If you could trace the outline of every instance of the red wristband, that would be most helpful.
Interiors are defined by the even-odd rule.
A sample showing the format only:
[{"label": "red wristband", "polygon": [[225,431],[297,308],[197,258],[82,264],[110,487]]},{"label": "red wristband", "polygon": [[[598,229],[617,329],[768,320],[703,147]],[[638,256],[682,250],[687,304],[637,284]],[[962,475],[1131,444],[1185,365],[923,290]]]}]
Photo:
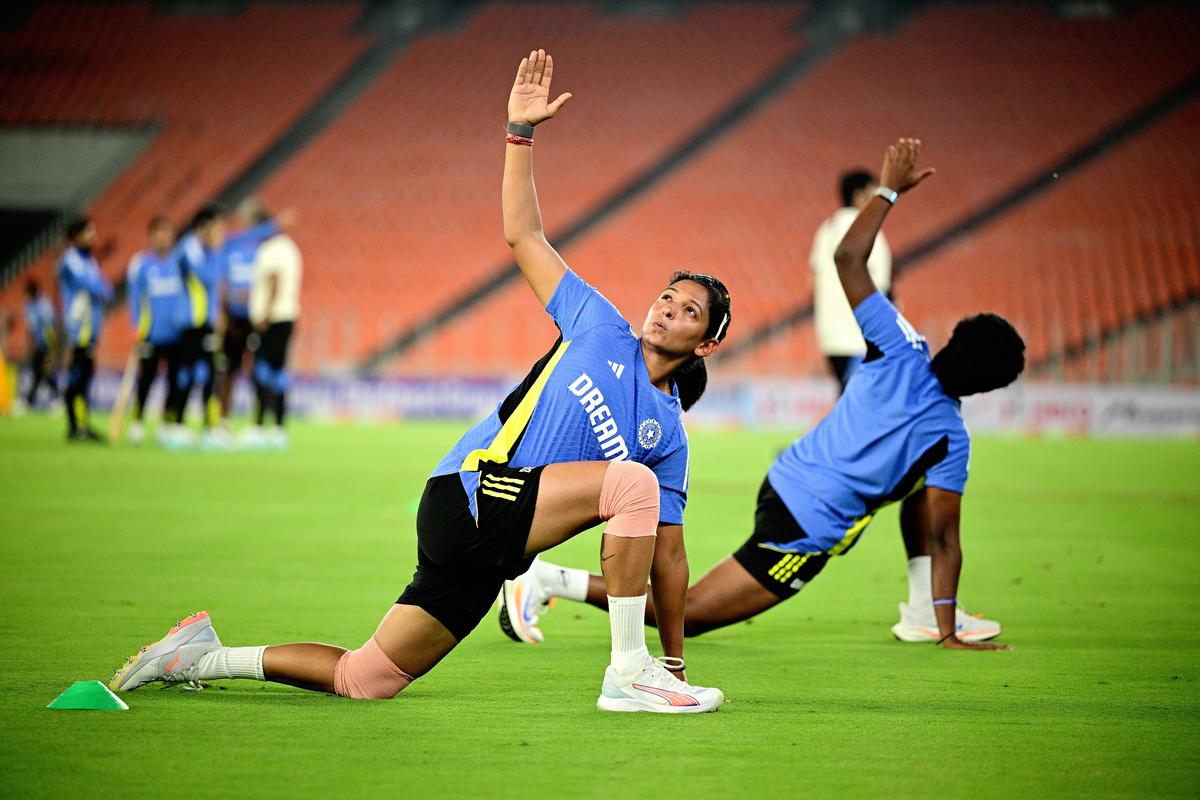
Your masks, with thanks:
[{"label": "red wristband", "polygon": [[533,139],[509,133],[507,133],[505,139],[506,143],[510,144],[528,146],[532,147],[533,143]]}]

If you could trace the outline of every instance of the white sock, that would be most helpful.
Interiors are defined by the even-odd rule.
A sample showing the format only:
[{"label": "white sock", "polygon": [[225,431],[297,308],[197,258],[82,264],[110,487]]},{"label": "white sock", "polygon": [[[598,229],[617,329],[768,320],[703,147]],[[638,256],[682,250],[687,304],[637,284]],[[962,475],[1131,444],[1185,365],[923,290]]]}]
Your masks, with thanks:
[{"label": "white sock", "polygon": [[638,670],[649,655],[645,642],[644,627],[647,596],[644,594],[636,597],[618,597],[608,596],[609,617],[612,640],[611,665],[620,673],[627,674]]},{"label": "white sock", "polygon": [[580,602],[586,601],[587,597],[589,581],[589,574],[586,570],[562,567],[540,560],[534,562],[533,569],[537,570],[538,580],[542,587],[549,592],[549,596],[560,597]]},{"label": "white sock", "polygon": [[914,609],[923,608],[932,604],[931,572],[931,556],[918,556],[908,559],[908,584],[909,588],[908,605]]},{"label": "white sock", "polygon": [[263,669],[263,655],[267,646],[255,647],[224,647],[201,656],[197,663],[198,679],[247,678],[261,681],[265,679]]}]

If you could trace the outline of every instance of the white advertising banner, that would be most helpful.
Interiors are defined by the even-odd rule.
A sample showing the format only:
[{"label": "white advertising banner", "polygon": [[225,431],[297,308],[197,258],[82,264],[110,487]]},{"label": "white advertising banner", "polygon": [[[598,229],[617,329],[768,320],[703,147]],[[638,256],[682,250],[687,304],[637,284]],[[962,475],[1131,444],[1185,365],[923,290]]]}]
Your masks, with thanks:
[{"label": "white advertising banner", "polygon": [[[1088,385],[1021,382],[1011,388],[963,400],[963,415],[971,431],[1093,436],[1200,437],[1200,390],[1153,386]],[[489,413],[514,385],[516,378],[298,377],[289,396],[289,413],[316,418],[354,418],[473,419]],[[748,379],[729,382],[715,375],[702,401],[687,415],[690,425],[727,425],[788,427],[799,432],[815,426],[837,400],[833,381],[810,379]],[[110,408],[120,379],[116,374],[101,372],[92,392],[98,408]],[[252,401],[249,387],[243,384],[235,391],[235,407],[243,414]],[[150,405],[161,403],[161,386],[157,386]]]}]

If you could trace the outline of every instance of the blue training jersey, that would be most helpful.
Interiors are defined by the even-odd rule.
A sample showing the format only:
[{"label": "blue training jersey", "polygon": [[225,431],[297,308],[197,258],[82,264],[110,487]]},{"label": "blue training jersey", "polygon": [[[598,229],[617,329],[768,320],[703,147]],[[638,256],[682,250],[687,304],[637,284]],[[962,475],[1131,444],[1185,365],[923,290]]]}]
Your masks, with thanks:
[{"label": "blue training jersey", "polygon": [[970,443],[958,400],[945,394],[932,370],[928,343],[882,294],[875,292],[853,309],[868,346],[867,355],[834,408],[817,426],[783,452],[767,473],[769,482],[808,537],[802,539],[760,545],[785,552],[841,554],[851,547],[879,507],[899,500],[925,486],[963,493],[967,479]]},{"label": "blue training jersey", "polygon": [[208,249],[193,231],[183,236],[175,246],[173,254],[180,266],[190,304],[190,327],[196,328],[213,324],[217,313],[217,293],[221,272],[221,251]]},{"label": "blue training jersey", "polygon": [[502,463],[518,468],[568,462],[630,460],[645,464],[656,474],[660,487],[660,522],[681,525],[687,496],[688,470],[688,443],[676,387],[669,396],[652,385],[643,357],[639,339],[629,324],[605,297],[568,269],[545,308],[562,334],[554,348],[536,363],[528,375],[489,416],[470,429],[438,465],[433,476],[459,473],[474,514],[480,462]]},{"label": "blue training jersey", "polygon": [[89,251],[71,246],[66,249],[60,259],[57,272],[64,323],[71,345],[77,347],[89,347],[98,340],[104,314],[103,304],[112,299],[112,289],[102,276],[98,263]]},{"label": "blue training jersey", "polygon": [[226,287],[226,307],[231,316],[249,318],[249,298],[253,282],[255,258],[259,247],[263,242],[280,232],[280,226],[273,220],[269,220],[229,236],[222,247],[221,260],[221,277]]},{"label": "blue training jersey", "polygon": [[49,348],[54,338],[55,313],[51,302],[44,296],[40,296],[26,302],[25,309],[25,319],[27,329],[36,349],[44,349]]},{"label": "blue training jersey", "polygon": [[173,344],[178,341],[182,332],[190,326],[190,305],[179,264],[173,254],[160,255],[152,250],[146,250],[133,255],[128,270],[127,281],[130,312],[139,340],[159,345]]}]

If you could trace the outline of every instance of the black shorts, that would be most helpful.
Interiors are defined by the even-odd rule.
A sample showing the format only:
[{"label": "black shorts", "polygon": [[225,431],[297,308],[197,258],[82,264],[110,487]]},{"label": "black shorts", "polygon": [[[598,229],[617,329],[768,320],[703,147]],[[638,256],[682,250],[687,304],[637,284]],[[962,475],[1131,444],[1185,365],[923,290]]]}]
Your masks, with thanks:
[{"label": "black shorts", "polygon": [[495,602],[504,580],[519,576],[528,569],[533,559],[524,555],[536,505],[542,467],[520,469],[485,462],[480,464],[478,488],[475,493],[477,517],[473,516],[459,473],[434,477],[427,482],[417,514],[418,557],[414,578],[396,603],[419,606],[443,624],[460,641],[472,631]]},{"label": "black shorts", "polygon": [[221,366],[222,371],[229,372],[235,372],[241,368],[247,348],[247,341],[252,330],[252,326],[247,318],[228,315],[223,340]]},{"label": "black shorts", "polygon": [[294,322],[271,322],[266,330],[260,334],[258,344],[255,350],[255,357],[262,360],[273,369],[282,370],[286,363],[288,347],[293,330]]},{"label": "black shorts", "polygon": [[762,585],[782,599],[788,599],[819,574],[831,557],[826,553],[787,553],[761,546],[767,542],[788,542],[808,537],[765,477],[758,496],[753,534],[732,556]]},{"label": "black shorts", "polygon": [[180,341],[180,345],[186,363],[194,363],[201,360],[210,360],[217,349],[217,342],[211,326],[206,324],[199,327],[191,328],[183,332]]}]

